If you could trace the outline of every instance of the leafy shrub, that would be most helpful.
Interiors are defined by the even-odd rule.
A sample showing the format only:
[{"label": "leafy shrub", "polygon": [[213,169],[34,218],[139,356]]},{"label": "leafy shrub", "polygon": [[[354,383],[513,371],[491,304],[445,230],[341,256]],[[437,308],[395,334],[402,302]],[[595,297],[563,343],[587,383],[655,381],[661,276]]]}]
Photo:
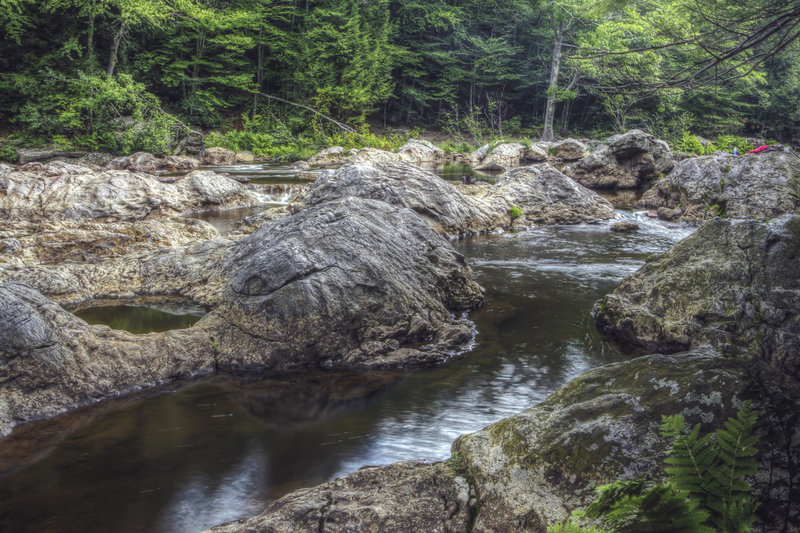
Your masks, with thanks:
[{"label": "leafy shrub", "polygon": [[18,154],[16,149],[12,146],[8,144],[4,144],[0,150],[0,160],[15,163],[18,159]]},{"label": "leafy shrub", "polygon": [[745,153],[753,149],[754,147],[742,137],[738,137],[733,135],[722,135],[717,138],[715,143],[719,148],[721,150],[732,152],[735,146],[740,154]]},{"label": "leafy shrub", "polygon": [[522,214],[522,212],[523,212],[521,208],[517,206],[511,206],[509,210],[509,213],[511,220],[515,220],[519,218]]}]

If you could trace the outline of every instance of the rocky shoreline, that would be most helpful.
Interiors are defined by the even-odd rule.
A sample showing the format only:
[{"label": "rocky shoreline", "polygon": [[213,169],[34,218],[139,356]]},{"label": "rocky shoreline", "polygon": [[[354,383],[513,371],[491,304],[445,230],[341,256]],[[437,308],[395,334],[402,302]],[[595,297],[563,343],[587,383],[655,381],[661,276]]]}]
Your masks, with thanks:
[{"label": "rocky shoreline", "polygon": [[[179,217],[199,209],[220,209],[263,204],[263,190],[204,169],[168,179],[141,171],[101,169],[61,162],[0,169],[0,214],[11,223],[0,232],[0,428],[0,435],[19,425],[136,390],[217,373],[271,374],[318,369],[375,369],[438,365],[469,348],[475,332],[462,313],[481,305],[484,296],[463,256],[454,251],[447,238],[535,225],[584,223],[615,218],[613,206],[586,187],[621,189],[653,186],[641,201],[661,217],[708,223],[667,253],[653,258],[594,306],[594,317],[601,332],[652,355],[595,369],[570,382],[539,405],[454,442],[451,461],[435,464],[406,463],[366,468],[344,478],[284,496],[258,516],[213,528],[212,532],[381,530],[386,531],[542,531],[591,501],[595,486],[618,479],[662,478],[665,444],[657,432],[661,415],[683,413],[689,423],[719,424],[749,399],[760,412],[759,472],[751,482],[760,503],[759,521],[766,530],[800,529],[800,439],[800,361],[800,222],[797,203],[799,167],[795,155],[781,152],[738,157],[719,155],[674,162],[663,142],[636,130],[589,147],[574,140],[543,146],[496,146],[470,156],[474,165],[508,170],[494,185],[451,184],[417,166],[435,163],[445,156],[421,141],[395,153],[372,150],[322,153],[308,162],[308,167],[343,166],[326,171],[288,207],[252,217],[226,238],[205,222]],[[136,335],[87,324],[64,309],[95,301],[183,297],[209,310],[191,329]],[[156,163],[142,156],[113,166],[131,169]],[[226,164],[230,153],[208,153]]]}]

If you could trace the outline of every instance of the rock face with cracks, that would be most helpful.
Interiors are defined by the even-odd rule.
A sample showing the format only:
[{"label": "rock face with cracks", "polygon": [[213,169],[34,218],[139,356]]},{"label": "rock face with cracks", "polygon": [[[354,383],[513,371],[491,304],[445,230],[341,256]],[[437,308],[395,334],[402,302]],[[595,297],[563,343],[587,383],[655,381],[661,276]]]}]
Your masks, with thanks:
[{"label": "rock face with cracks", "polygon": [[465,478],[456,475],[445,466],[416,463],[397,463],[389,466],[364,468],[349,476],[313,488],[300,490],[274,502],[261,515],[212,528],[209,533],[269,532],[274,533],[377,531],[388,533],[422,532],[431,533],[468,532],[471,514],[468,504],[469,486]]},{"label": "rock face with cracks", "polygon": [[621,282],[615,290],[596,304],[593,312],[598,326],[605,333],[622,342],[650,351],[676,351],[709,343],[725,347],[726,352],[755,351],[772,366],[795,377],[800,377],[800,216],[785,215],[768,223],[751,220],[712,220],[667,253],[650,259],[641,269]]},{"label": "rock face with cracks", "polygon": [[300,205],[311,206],[334,199],[351,196],[380,200],[392,205],[400,205],[414,210],[439,232],[450,236],[483,232],[510,227],[513,222],[508,213],[512,205],[521,208],[523,213],[520,224],[549,224],[591,222],[615,217],[614,210],[610,203],[574,182],[547,164],[523,167],[510,171],[493,186],[477,194],[465,195],[456,187],[432,173],[405,163],[387,163],[383,164],[352,164],[322,175],[312,186],[309,192],[298,200]]},{"label": "rock face with cracks", "polygon": [[648,187],[673,169],[674,163],[667,143],[639,130],[632,130],[626,133],[610,137],[590,154],[563,169],[564,173],[586,187],[595,188],[628,189]]},{"label": "rock face with cracks", "polygon": [[800,158],[791,153],[780,151],[771,151],[740,156],[724,155],[714,155],[687,159],[678,163],[673,171],[664,179],[657,182],[642,198],[640,203],[649,208],[658,210],[659,217],[697,223],[716,217],[770,219],[788,213],[797,213],[800,206]]},{"label": "rock face with cracks", "polygon": [[322,204],[269,224],[239,242],[220,270],[233,274],[214,312],[200,322],[219,339],[222,356],[235,371],[264,366],[283,369],[321,366],[327,368],[366,368],[434,364],[442,361],[471,342],[471,328],[452,317],[453,312],[470,309],[482,301],[482,290],[473,280],[465,259],[411,211],[372,200],[348,198]]},{"label": "rock face with cracks", "polygon": [[[348,198],[311,208],[293,216],[274,221],[238,242],[219,238],[184,247],[132,254],[95,263],[24,266],[8,265],[0,269],[0,325],[0,433],[22,421],[54,415],[72,407],[121,394],[134,388],[153,386],[189,376],[222,370],[263,372],[321,368],[345,369],[433,365],[465,350],[473,340],[472,327],[452,314],[479,305],[483,295],[463,257],[410,210],[371,200]],[[26,282],[63,304],[75,304],[96,299],[139,299],[182,296],[213,309],[192,328],[160,334],[134,335],[84,323],[21,281]]]}]

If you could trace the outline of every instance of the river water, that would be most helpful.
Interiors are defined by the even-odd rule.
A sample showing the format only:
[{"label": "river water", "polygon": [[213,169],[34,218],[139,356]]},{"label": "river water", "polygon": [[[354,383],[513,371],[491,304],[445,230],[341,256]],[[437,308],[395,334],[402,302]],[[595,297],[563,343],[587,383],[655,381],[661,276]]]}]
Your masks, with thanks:
[{"label": "river water", "polygon": [[2,456],[27,457],[26,466],[7,471],[0,479],[0,531],[121,532],[195,532],[222,522],[259,513],[268,502],[292,490],[320,483],[364,466],[404,460],[442,460],[449,456],[451,440],[536,404],[560,386],[586,370],[627,357],[599,336],[590,317],[591,305],[628,274],[638,269],[649,254],[664,251],[691,232],[687,227],[662,223],[630,211],[620,211],[620,217],[632,219],[643,228],[636,234],[617,234],[609,231],[610,224],[544,227],[519,232],[462,239],[452,244],[466,256],[486,294],[486,305],[470,315],[478,332],[475,348],[463,357],[438,368],[405,373],[325,374],[246,381],[223,378],[117,403],[81,416],[79,422],[47,428],[55,436],[47,441],[33,425],[26,434],[0,441],[0,471],[10,468]]}]

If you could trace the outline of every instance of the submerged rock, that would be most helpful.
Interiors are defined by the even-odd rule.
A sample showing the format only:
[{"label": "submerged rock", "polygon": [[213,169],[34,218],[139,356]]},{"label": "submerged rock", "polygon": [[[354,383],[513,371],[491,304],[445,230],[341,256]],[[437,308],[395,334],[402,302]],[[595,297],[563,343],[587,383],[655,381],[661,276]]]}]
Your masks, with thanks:
[{"label": "submerged rock", "polygon": [[213,332],[219,343],[224,366],[233,370],[260,368],[287,369],[309,367],[340,368],[375,368],[439,363],[465,347],[473,338],[469,326],[452,317],[452,313],[480,305],[483,292],[473,280],[465,259],[411,211],[372,200],[344,198],[301,211],[293,216],[271,222],[238,243],[219,271],[232,275],[216,309],[198,324]]},{"label": "submerged rock", "polygon": [[604,199],[577,184],[547,164],[519,168],[509,172],[492,187],[477,187],[467,195],[459,188],[435,175],[412,165],[401,163],[347,165],[338,170],[321,175],[306,195],[300,198],[298,207],[316,205],[334,199],[352,196],[380,200],[392,205],[400,205],[414,210],[439,232],[450,236],[488,231],[511,227],[510,207],[515,206],[522,210],[521,224],[542,224],[591,222],[614,217],[613,207]]},{"label": "submerged rock", "polygon": [[43,221],[62,220],[86,220],[99,219],[124,221],[158,218],[199,210],[258,205],[265,199],[259,189],[246,187],[232,179],[210,171],[194,171],[172,183],[163,183],[153,175],[119,170],[95,172],[86,167],[58,162],[53,162],[39,167],[21,167],[0,177],[0,215],[7,220]]},{"label": "submerged rock", "polygon": [[726,352],[757,351],[770,365],[796,377],[800,375],[800,216],[787,215],[766,223],[750,220],[712,220],[664,254],[649,260],[640,270],[623,280],[615,290],[597,303],[593,311],[596,323],[603,332],[624,343],[650,351],[677,351],[709,343],[725,347]]},{"label": "submerged rock", "polygon": [[649,187],[651,184],[671,171],[674,165],[667,143],[639,130],[632,130],[626,133],[610,137],[592,153],[564,168],[563,172],[586,187],[597,188],[618,188],[627,189]]},{"label": "submerged rock", "polygon": [[381,467],[366,467],[349,476],[313,488],[297,491],[272,503],[263,513],[255,517],[215,527],[208,531],[215,533],[241,533],[259,531],[278,533],[292,533],[330,531],[424,532],[437,533],[468,531],[470,525],[469,486],[465,478],[456,475],[447,466],[416,463],[397,463]]},{"label": "submerged rock", "polygon": [[697,223],[719,216],[734,218],[749,218],[770,219],[788,213],[797,213],[800,206],[800,158],[793,154],[781,151],[772,151],[755,154],[734,156],[727,154],[698,157],[681,161],[669,175],[644,194],[640,203],[649,209],[659,209],[659,215],[669,213],[677,219]]}]

